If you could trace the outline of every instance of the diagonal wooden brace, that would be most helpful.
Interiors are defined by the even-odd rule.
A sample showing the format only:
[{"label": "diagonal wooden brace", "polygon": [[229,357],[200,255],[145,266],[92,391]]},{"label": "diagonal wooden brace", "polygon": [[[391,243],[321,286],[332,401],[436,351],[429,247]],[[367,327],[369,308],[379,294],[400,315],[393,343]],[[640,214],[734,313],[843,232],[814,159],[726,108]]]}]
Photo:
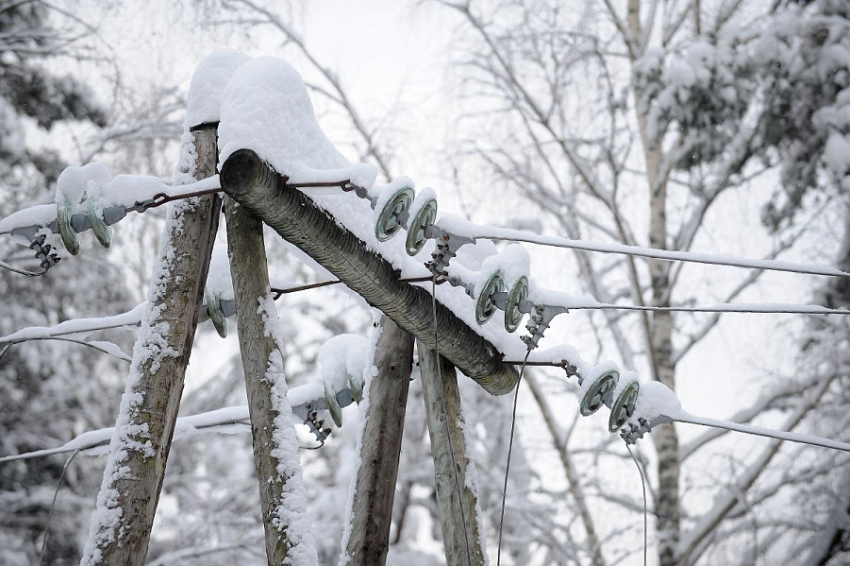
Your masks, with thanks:
[{"label": "diagonal wooden brace", "polygon": [[[362,241],[337,223],[333,217],[300,191],[286,187],[284,180],[252,151],[247,149],[234,152],[222,166],[220,176],[223,190],[232,198],[271,227],[282,237],[298,247],[405,330],[431,348],[435,348],[434,318],[431,295],[424,289],[401,281],[391,264],[368,248]],[[436,306],[436,318],[439,352],[465,374],[475,380],[491,394],[500,395],[510,392],[519,380],[516,367],[502,363],[502,355],[491,343],[477,334],[451,311],[438,302]]]}]

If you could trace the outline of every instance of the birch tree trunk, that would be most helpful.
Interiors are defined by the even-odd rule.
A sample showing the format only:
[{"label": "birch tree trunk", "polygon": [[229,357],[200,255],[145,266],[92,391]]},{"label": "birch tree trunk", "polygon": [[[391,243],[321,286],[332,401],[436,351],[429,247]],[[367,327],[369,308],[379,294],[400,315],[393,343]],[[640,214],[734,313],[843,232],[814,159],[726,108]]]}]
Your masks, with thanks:
[{"label": "birch tree trunk", "polygon": [[437,500],[442,528],[444,547],[448,566],[466,565],[476,566],[486,564],[486,552],[482,516],[478,501],[474,467],[466,455],[466,444],[463,431],[464,423],[455,367],[447,360],[418,341],[417,346],[432,452],[434,460]]},{"label": "birch tree trunk", "polygon": [[[217,194],[177,202],[171,206],[158,260],[148,293],[148,308],[144,316],[134,351],[132,364],[110,448],[110,455],[97,501],[97,507],[81,564],[140,565],[145,564],[153,521],[159,497],[183,388],[185,373],[191,352],[213,245],[219,222],[221,199]],[[216,155],[216,126],[203,126],[191,133],[196,159],[194,176],[198,180],[215,175]]]},{"label": "birch tree trunk", "polygon": [[318,564],[314,541],[306,525],[306,502],[297,450],[298,445],[290,406],[286,399],[286,382],[282,371],[283,363],[277,316],[270,290],[262,222],[244,208],[228,198],[225,207],[229,254],[234,293],[240,349],[246,385],[252,428],[254,459],[258,478],[267,557],[270,566],[286,564],[295,565]]},{"label": "birch tree trunk", "polygon": [[[660,566],[672,566],[676,560],[676,549],[680,536],[679,482],[680,472],[678,438],[674,425],[667,424],[656,427],[652,436],[657,451],[659,484],[656,500],[656,525]],[[661,173],[662,151],[657,142],[649,136],[646,117],[639,111],[643,91],[636,88],[634,94],[636,113],[644,153],[649,191],[649,246],[658,249],[668,249],[668,226],[666,210],[667,196],[667,178]],[[653,378],[676,392],[672,339],[673,320],[670,311],[658,311],[653,313],[649,339],[648,350]],[[653,306],[665,307],[670,306],[670,263],[650,260],[649,264]],[[640,41],[642,30],[640,19],[641,0],[629,0],[627,19],[629,30],[633,40]]]},{"label": "birch tree trunk", "polygon": [[353,501],[350,517],[351,528],[343,563],[358,566],[385,565],[388,551],[393,505],[413,358],[413,336],[400,328],[386,316],[381,321],[381,333],[376,347],[375,363],[378,373],[371,381],[368,394],[368,402]]}]

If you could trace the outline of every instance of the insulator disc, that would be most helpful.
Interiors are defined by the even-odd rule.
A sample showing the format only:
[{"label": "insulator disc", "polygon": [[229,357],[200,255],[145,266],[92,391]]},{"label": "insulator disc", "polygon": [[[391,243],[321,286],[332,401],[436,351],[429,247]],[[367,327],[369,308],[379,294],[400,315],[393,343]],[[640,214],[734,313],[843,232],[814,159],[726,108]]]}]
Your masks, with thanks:
[{"label": "insulator disc", "polygon": [[216,330],[220,337],[225,338],[227,335],[227,318],[222,310],[220,296],[213,293],[206,293],[206,302],[209,316]]},{"label": "insulator disc", "polygon": [[430,199],[418,210],[413,218],[408,225],[406,241],[406,250],[409,256],[414,256],[419,253],[427,241],[425,234],[426,229],[434,224],[437,216],[437,201],[434,199]]},{"label": "insulator disc", "polygon": [[62,203],[57,205],[57,222],[62,242],[66,249],[73,255],[79,254],[79,239],[77,234],[71,225],[72,211],[72,206],[70,201],[66,198]]},{"label": "insulator disc", "polygon": [[595,377],[580,402],[580,411],[582,416],[588,416],[594,413],[605,404],[606,398],[611,396],[619,378],[619,372],[614,370],[610,370],[602,373]]},{"label": "insulator disc", "polygon": [[328,410],[333,420],[337,427],[342,427],[343,418],[342,415],[342,410],[337,399],[334,391],[326,384],[324,387],[324,394],[328,406]]},{"label": "insulator disc", "polygon": [[639,396],[640,386],[638,380],[634,380],[627,384],[619,396],[614,401],[609,419],[609,431],[613,433],[620,429],[628,420],[634,411],[635,404]]},{"label": "insulator disc", "polygon": [[505,329],[510,333],[516,331],[520,324],[523,314],[520,309],[522,302],[526,300],[528,295],[528,279],[524,276],[518,280],[509,293],[505,313]]},{"label": "insulator disc", "polygon": [[348,381],[349,387],[352,393],[352,397],[358,405],[362,400],[363,396],[363,384],[360,379],[356,376],[348,374]]},{"label": "insulator disc", "polygon": [[105,222],[102,210],[98,210],[97,204],[97,197],[89,197],[86,202],[87,213],[92,230],[99,243],[105,248],[109,248],[111,244],[112,232],[111,227]]},{"label": "insulator disc", "polygon": [[497,309],[494,298],[496,294],[503,291],[504,285],[500,273],[496,272],[490,276],[476,300],[476,310],[475,308],[476,320],[480,326],[486,323],[495,313]]},{"label": "insulator disc", "polygon": [[409,187],[403,187],[394,193],[387,201],[378,215],[375,231],[376,236],[379,241],[386,241],[393,237],[401,227],[400,216],[408,210],[413,201],[414,195],[413,189]]}]

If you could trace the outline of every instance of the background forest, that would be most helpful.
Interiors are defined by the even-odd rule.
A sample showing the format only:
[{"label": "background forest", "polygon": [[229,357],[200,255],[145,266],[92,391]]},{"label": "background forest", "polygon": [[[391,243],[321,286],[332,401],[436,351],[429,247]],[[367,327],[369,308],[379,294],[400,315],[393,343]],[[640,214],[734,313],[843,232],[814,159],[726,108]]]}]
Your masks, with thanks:
[{"label": "background forest", "polygon": [[[438,191],[441,209],[479,223],[593,241],[833,265],[850,272],[850,5],[844,0],[432,0],[421,3],[233,0],[118,2],[0,0],[0,218],[32,204],[52,202],[58,175],[66,166],[101,161],[117,172],[174,177],[189,78],[203,56],[222,47],[284,58],[306,78],[321,127],[350,160],[372,162],[386,181],[404,174]],[[845,453],[683,425],[662,425],[633,448],[648,480],[649,564],[843,564],[850,558],[850,467]],[[849,329],[845,317],[587,310],[557,318],[543,345],[570,343],[591,363],[610,358],[672,388],[692,413],[848,441]],[[643,503],[640,478],[620,437],[606,432],[606,417],[578,418],[577,384],[558,370],[530,368],[521,385],[501,558],[505,564],[643,564]],[[150,547],[149,564],[264,564],[263,532],[248,426],[174,443]],[[533,277],[542,287],[622,305],[692,306],[726,303],[808,303],[850,309],[848,280],[530,247]],[[0,457],[58,446],[84,431],[113,426],[129,365],[124,361],[67,341],[29,341],[0,349]],[[119,314],[144,300],[165,212],[159,209],[121,221],[109,251],[84,238],[84,251],[35,279],[0,270],[0,335],[81,317]],[[103,455],[84,453],[0,463],[0,564],[79,564],[104,466]],[[444,564],[422,390],[414,367],[395,499],[389,564]],[[285,371],[290,386],[319,381],[318,349],[340,333],[366,334],[374,316],[362,298],[331,287],[284,295],[276,304],[286,338]],[[354,406],[321,449],[300,451],[320,564],[335,564],[339,556],[359,416]],[[511,412],[511,396],[494,397],[463,376],[460,382],[491,559],[495,557]],[[201,324],[180,410],[182,416],[247,402],[235,334],[222,340],[209,323]],[[321,279],[291,247],[269,232],[267,245],[272,276],[298,284]],[[0,237],[0,259],[26,265],[32,251]],[[130,352],[136,336],[124,329],[100,334]]]}]

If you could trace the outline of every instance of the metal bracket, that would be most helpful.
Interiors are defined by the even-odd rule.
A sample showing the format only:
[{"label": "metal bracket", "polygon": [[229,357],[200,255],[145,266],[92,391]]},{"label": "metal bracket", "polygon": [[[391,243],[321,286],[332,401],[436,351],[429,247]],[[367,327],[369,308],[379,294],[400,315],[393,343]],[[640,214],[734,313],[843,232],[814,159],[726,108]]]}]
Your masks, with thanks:
[{"label": "metal bracket", "polygon": [[663,415],[649,421],[642,417],[638,417],[638,425],[630,422],[620,430],[620,437],[628,444],[633,445],[647,433],[650,433],[653,428],[661,424],[667,424],[672,423],[672,419]]},{"label": "metal bracket", "polygon": [[452,258],[456,257],[458,250],[463,246],[469,244],[474,244],[476,240],[470,237],[456,235],[444,230],[435,224],[428,227],[425,231],[425,237],[436,241],[436,248],[432,255],[432,260],[425,264],[434,276],[437,284],[443,283],[448,280],[448,274],[446,270]]},{"label": "metal bracket", "polygon": [[529,301],[525,301],[519,305],[521,312],[530,312],[530,317],[526,327],[530,334],[521,338],[524,343],[528,346],[530,350],[538,347],[540,340],[553,319],[558,315],[568,313],[568,308],[561,306],[539,305],[528,306]]},{"label": "metal bracket", "polygon": [[40,260],[40,266],[45,272],[58,263],[61,259],[57,253],[52,251],[52,246],[45,243],[47,235],[42,233],[41,235],[34,237],[29,247],[35,251],[37,260]]},{"label": "metal bracket", "polygon": [[[329,407],[327,401],[323,396],[303,404],[291,406],[293,414],[297,415],[316,437],[318,442],[324,442],[332,432],[330,428],[324,426],[324,421],[318,419],[318,411],[323,410],[328,410]],[[355,402],[354,395],[350,389],[347,388],[337,391],[335,395],[340,407],[345,407]]]}]

